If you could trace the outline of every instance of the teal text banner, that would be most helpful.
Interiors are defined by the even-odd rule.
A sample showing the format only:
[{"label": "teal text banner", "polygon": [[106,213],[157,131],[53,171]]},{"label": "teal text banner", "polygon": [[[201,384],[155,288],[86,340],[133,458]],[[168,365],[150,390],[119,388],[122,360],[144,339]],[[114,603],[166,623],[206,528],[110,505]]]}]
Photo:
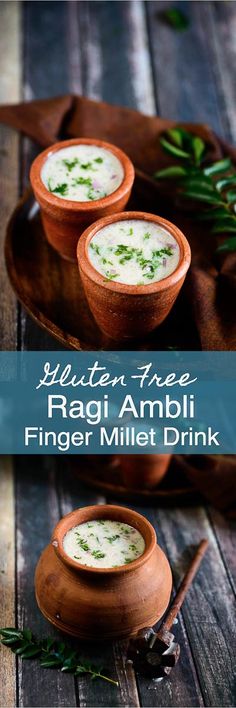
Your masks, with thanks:
[{"label": "teal text banner", "polygon": [[0,352],[0,453],[13,454],[118,454],[171,452],[180,454],[236,454],[236,352],[106,352]]}]

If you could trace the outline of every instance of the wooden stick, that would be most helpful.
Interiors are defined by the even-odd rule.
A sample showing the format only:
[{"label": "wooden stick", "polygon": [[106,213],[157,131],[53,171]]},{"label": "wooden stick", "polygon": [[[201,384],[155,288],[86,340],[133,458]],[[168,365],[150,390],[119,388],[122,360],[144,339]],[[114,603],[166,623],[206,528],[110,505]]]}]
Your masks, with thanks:
[{"label": "wooden stick", "polygon": [[176,617],[180,610],[189,588],[195,576],[209,544],[207,539],[203,539],[200,543],[188,569],[183,579],[175,597],[172,605],[166,619],[161,627],[161,630],[170,630]]}]

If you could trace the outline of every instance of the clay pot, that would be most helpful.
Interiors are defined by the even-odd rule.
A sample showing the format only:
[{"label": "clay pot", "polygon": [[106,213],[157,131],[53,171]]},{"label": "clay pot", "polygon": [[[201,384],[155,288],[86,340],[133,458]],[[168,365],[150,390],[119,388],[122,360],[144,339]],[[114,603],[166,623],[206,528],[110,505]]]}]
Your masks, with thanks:
[{"label": "clay pot", "polygon": [[[35,197],[40,206],[43,224],[46,236],[50,244],[59,252],[61,256],[69,260],[76,261],[76,247],[80,235],[89,224],[107,215],[122,211],[125,207],[130,195],[134,179],[134,168],[130,160],[123,151],[111,144],[94,138],[77,138],[56,143],[39,154],[31,165],[30,178]],[[89,202],[80,202],[63,199],[48,191],[41,179],[41,170],[48,157],[53,153],[63,148],[82,144],[90,144],[105,148],[114,154],[122,164],[124,172],[124,178],[120,186],[111,194],[101,199]]]},{"label": "clay pot", "polygon": [[[108,336],[117,341],[140,337],[147,334],[156,328],[166,317],[170,311],[184,282],[191,258],[190,247],[186,238],[176,226],[163,218],[152,214],[132,211],[107,217],[90,226],[82,235],[78,243],[77,249],[78,265],[86,296],[93,315],[100,329]],[[88,252],[89,243],[98,230],[109,224],[128,219],[139,219],[153,222],[167,229],[174,237],[179,244],[180,252],[179,264],[174,272],[160,281],[145,285],[130,285],[112,281],[106,281],[103,275],[95,269],[89,259]]]},{"label": "clay pot", "polygon": [[124,455],[120,456],[121,472],[125,486],[131,489],[152,489],[158,485],[165,475],[168,469],[172,455],[170,454],[152,454],[140,455]]},{"label": "clay pot", "polygon": [[[35,582],[36,600],[44,616],[59,629],[76,637],[96,640],[134,636],[139,629],[153,624],[161,618],[168,606],[172,584],[171,570],[165,555],[157,544],[155,531],[151,524],[141,515],[124,507],[105,505],[99,505],[79,509],[69,514],[60,520],[53,533],[50,545],[43,552],[36,567]],[[146,548],[142,556],[133,561],[128,565],[105,569],[86,567],[67,556],[63,547],[63,538],[67,531],[76,525],[97,518],[116,520],[129,524],[138,529],[145,539]]]}]

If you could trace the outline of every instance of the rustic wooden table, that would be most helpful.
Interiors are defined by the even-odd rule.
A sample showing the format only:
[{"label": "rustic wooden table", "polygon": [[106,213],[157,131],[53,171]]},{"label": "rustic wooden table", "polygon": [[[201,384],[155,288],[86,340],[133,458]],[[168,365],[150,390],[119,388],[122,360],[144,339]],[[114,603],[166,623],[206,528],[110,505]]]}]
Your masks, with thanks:
[{"label": "rustic wooden table", "polygon": [[[236,92],[234,64],[236,49],[236,2],[175,2],[190,18],[189,28],[180,34],[164,24],[159,14],[172,3],[129,0],[125,2],[0,2],[1,63],[0,102],[14,102],[73,92],[136,108],[148,114],[157,113],[174,119],[209,122],[217,132],[232,141],[236,138],[235,116]],[[235,706],[235,596],[236,582],[235,525],[228,523],[215,510],[199,507],[140,509],[156,526],[160,544],[168,554],[177,584],[185,568],[189,552],[187,548],[204,536],[210,540],[210,548],[183,608],[175,633],[181,645],[181,660],[170,679],[157,684],[135,676],[131,667],[125,664],[125,644],[86,649],[91,662],[101,661],[106,671],[119,680],[119,688],[84,678],[74,681],[73,677],[54,671],[39,670],[36,662],[17,662],[8,649],[1,648],[0,677],[0,706],[20,706]],[[1,626],[28,625],[39,635],[54,632],[37,611],[33,588],[34,566],[59,517],[77,506],[101,501],[101,497],[85,489],[78,481],[68,483],[62,458],[21,457],[0,459],[0,532]],[[35,150],[27,139],[21,139],[9,129],[0,125],[0,183],[1,205],[0,239],[3,245],[6,223],[18,197],[28,180],[28,168]],[[0,318],[0,346],[2,350],[29,349],[57,349],[59,345],[35,325],[16,301],[5,272],[3,250],[1,246],[0,253],[1,301]]]}]

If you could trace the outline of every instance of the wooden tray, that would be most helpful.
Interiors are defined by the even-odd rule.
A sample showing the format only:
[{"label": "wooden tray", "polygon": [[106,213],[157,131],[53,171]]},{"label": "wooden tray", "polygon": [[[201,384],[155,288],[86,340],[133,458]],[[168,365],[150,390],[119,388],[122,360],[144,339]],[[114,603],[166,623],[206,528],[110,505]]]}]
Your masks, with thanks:
[{"label": "wooden tray", "polygon": [[74,479],[76,477],[85,484],[90,487],[94,488],[112,499],[120,498],[124,500],[152,505],[156,503],[163,505],[185,503],[195,503],[200,499],[200,495],[194,487],[186,478],[182,472],[178,469],[178,482],[177,484],[176,470],[170,467],[162,482],[155,488],[151,490],[143,489],[132,489],[125,487],[122,483],[119,467],[113,468],[103,464],[99,465],[98,459],[93,463],[85,457],[74,458],[74,456],[67,461],[69,475]]},{"label": "wooden tray", "polygon": [[[76,264],[72,264],[61,258],[49,245],[44,234],[39,211],[31,190],[27,190],[14,211],[8,225],[5,246],[5,256],[8,273],[11,283],[18,298],[27,311],[37,323],[68,348],[77,350],[124,349],[124,344],[119,345],[102,334],[93,319],[85,298]],[[189,306],[183,289],[171,313],[162,325],[144,341],[129,341],[127,349],[160,350],[172,348],[181,349],[198,349],[199,345]],[[138,174],[135,181],[132,199],[127,208],[159,213],[164,216],[163,202],[158,202],[159,195],[152,179]],[[186,333],[186,321],[188,326]]]}]

